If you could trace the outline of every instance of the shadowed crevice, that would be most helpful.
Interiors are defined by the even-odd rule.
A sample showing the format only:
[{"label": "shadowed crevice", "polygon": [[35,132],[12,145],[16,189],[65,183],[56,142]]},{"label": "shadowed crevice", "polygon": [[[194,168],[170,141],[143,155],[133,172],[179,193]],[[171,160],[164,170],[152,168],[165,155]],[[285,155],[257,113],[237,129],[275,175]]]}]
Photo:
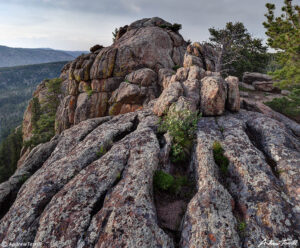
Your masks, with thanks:
[{"label": "shadowed crevice", "polygon": [[[160,157],[159,165],[158,169],[163,171],[167,170],[169,175],[174,178],[175,183],[170,189],[166,190],[159,188],[155,185],[155,175],[154,178],[153,192],[154,196],[154,206],[156,210],[157,219],[157,223],[160,228],[173,240],[174,247],[176,248],[180,247],[181,234],[182,230],[182,222],[184,218],[189,202],[193,198],[197,191],[196,187],[195,178],[192,178],[192,174],[190,169],[192,161],[189,160],[184,162],[176,163],[171,162],[170,158],[170,154],[165,154]],[[160,146],[161,153],[165,153],[167,151],[163,151],[167,142],[164,136],[164,133],[155,133]],[[176,189],[176,184],[182,180],[187,181]],[[169,162],[165,157],[169,156]]]},{"label": "shadowed crevice", "polygon": [[261,143],[260,144],[259,140],[255,134],[255,133],[247,123],[246,122],[246,127],[245,132],[249,139],[253,145],[255,147],[262,153],[265,159],[265,160],[271,169],[274,176],[279,180],[279,174],[277,166],[277,163],[269,156],[268,155],[264,150]]}]

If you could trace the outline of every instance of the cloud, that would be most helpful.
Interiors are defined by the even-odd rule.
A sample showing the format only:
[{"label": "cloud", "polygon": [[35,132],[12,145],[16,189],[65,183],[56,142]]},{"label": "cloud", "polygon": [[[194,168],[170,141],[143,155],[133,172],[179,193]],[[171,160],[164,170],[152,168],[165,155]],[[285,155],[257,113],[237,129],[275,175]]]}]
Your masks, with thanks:
[{"label": "cloud", "polygon": [[[186,39],[199,40],[207,40],[209,36],[208,28],[213,27],[219,28],[224,27],[226,22],[231,21],[239,21],[243,22],[250,32],[255,36],[264,38],[264,30],[262,23],[265,19],[264,14],[267,10],[264,6],[268,0],[183,0],[92,0],[84,1],[82,0],[6,0],[4,5],[0,1],[0,21],[2,25],[13,25],[26,26],[24,32],[33,32],[35,36],[39,32],[44,33],[52,35],[49,39],[49,43],[53,44],[54,38],[61,34],[69,41],[79,37],[83,41],[71,42],[70,47],[76,50],[75,44],[79,44],[86,47],[79,47],[76,49],[88,49],[90,44],[97,43],[101,43],[108,46],[111,42],[111,33],[115,27],[123,26],[141,18],[157,16],[161,17],[167,21],[181,23],[183,26],[182,33]],[[67,44],[60,39],[57,43],[57,47],[61,48]],[[1,7],[5,5],[8,13],[1,12]],[[277,5],[284,0],[270,0]]]}]

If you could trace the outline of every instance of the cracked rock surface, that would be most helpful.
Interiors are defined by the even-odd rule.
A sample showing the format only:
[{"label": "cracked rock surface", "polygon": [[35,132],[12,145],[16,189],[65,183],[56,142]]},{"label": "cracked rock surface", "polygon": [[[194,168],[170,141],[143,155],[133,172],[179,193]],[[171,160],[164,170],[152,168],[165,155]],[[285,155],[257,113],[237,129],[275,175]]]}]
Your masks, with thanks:
[{"label": "cracked rock surface", "polygon": [[[29,178],[22,186],[18,184],[13,190],[18,193],[15,200],[6,206],[6,212],[0,223],[0,242],[39,242],[46,247],[174,247],[174,241],[157,222],[157,213],[153,198],[153,175],[156,170],[165,166],[161,154],[164,148],[159,145],[159,136],[156,136],[158,119],[150,109],[146,109],[113,117],[90,119],[68,129],[48,143],[37,147],[26,159],[9,181],[0,185],[3,193],[10,189],[7,184],[13,185],[13,180],[23,171],[29,172]],[[196,193],[189,203],[181,224],[179,247],[257,247],[259,243],[265,239],[278,241],[284,239],[298,240],[299,234],[299,139],[281,123],[259,113],[242,110],[238,113],[230,113],[217,117],[203,117],[199,120],[197,135],[190,165],[193,174],[196,180]],[[214,159],[212,145],[216,141],[220,142],[229,161],[228,171],[224,176]],[[38,166],[33,158],[43,157],[43,148],[53,146]]]}]

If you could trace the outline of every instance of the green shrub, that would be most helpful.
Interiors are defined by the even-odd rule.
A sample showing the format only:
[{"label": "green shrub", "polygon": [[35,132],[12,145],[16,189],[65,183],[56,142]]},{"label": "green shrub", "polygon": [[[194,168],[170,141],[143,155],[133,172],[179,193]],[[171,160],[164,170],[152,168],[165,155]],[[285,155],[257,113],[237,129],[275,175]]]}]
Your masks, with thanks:
[{"label": "green shrub", "polygon": [[182,27],[182,25],[177,23],[172,24],[174,25],[168,25],[164,24],[160,25],[161,28],[171,30],[174,32],[178,32]]},{"label": "green shrub", "polygon": [[170,26],[168,26],[164,24],[160,25],[161,28],[166,29],[169,27]]},{"label": "green shrub", "polygon": [[118,27],[117,29],[116,27],[113,33],[112,31],[113,39],[112,37],[113,42],[115,42],[117,35],[119,31]]},{"label": "green shrub", "polygon": [[275,97],[272,101],[266,102],[265,103],[265,104],[274,110],[287,116],[291,118],[296,118],[299,122],[300,118],[300,87],[298,88],[294,88],[291,93],[288,97],[276,98]]},{"label": "green shrub", "polygon": [[164,190],[168,190],[173,186],[174,182],[175,181],[173,176],[169,174],[162,171],[156,171],[154,175],[154,187],[155,189]]},{"label": "green shrub", "polygon": [[175,65],[175,67],[174,65],[172,69],[175,71],[176,71],[181,67],[179,65]]},{"label": "green shrub", "polygon": [[186,176],[177,176],[175,177],[169,174],[159,170],[160,171],[156,171],[154,175],[154,188],[159,190],[168,191],[169,193],[176,194],[181,191],[181,190],[183,186],[187,186],[189,184],[188,180]]},{"label": "green shrub", "polygon": [[91,97],[93,93],[93,91],[90,85],[87,85],[84,90],[85,90],[85,91],[89,97]]},{"label": "green shrub", "polygon": [[238,232],[240,236],[244,237],[246,233],[246,231],[247,225],[245,221],[240,221],[238,224]]},{"label": "green shrub", "polygon": [[29,176],[30,175],[25,174],[20,178],[19,183],[22,184],[23,184],[28,180]]},{"label": "green shrub", "polygon": [[182,25],[177,23],[174,23],[171,27],[170,29],[174,32],[178,32],[182,27]]},{"label": "green shrub", "polygon": [[213,153],[214,159],[216,163],[219,167],[222,174],[225,175],[227,174],[228,170],[229,161],[227,157],[224,156],[224,150],[221,145],[218,141],[215,141],[212,148],[213,148]]},{"label": "green shrub", "polygon": [[159,128],[159,132],[169,132],[170,136],[173,138],[171,152],[171,159],[174,163],[187,161],[190,154],[190,150],[192,146],[199,118],[198,112],[194,112],[187,110],[181,111],[169,111],[167,116],[160,119]]},{"label": "green shrub", "polygon": [[103,156],[107,151],[106,147],[103,145],[100,147],[100,149],[96,154],[99,158]]},{"label": "green shrub", "polygon": [[116,177],[116,181],[119,181],[121,178],[121,173],[119,172]]}]

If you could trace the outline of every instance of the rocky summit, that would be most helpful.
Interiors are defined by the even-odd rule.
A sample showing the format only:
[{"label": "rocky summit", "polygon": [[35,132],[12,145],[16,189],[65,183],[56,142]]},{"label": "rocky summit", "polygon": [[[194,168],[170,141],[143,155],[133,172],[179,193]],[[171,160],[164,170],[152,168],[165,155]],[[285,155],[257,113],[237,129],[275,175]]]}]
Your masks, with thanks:
[{"label": "rocky summit", "polygon": [[[32,149],[24,148],[16,171],[10,179],[0,185],[0,244],[10,246],[21,242],[25,248],[32,242],[40,247],[68,248],[73,247],[137,247],[191,248],[206,247],[268,247],[267,242],[281,242],[286,239],[299,245],[300,229],[300,125],[267,108],[247,99],[240,98],[238,78],[230,76],[224,79],[216,70],[212,57],[217,55],[212,46],[199,43],[187,44],[174,25],[159,18],[139,20],[118,30],[113,44],[108,47],[97,45],[91,48],[91,53],[79,57],[65,66],[60,76],[61,82],[55,119],[56,135],[48,142],[39,144]],[[202,113],[195,124],[194,138],[184,141],[191,146],[187,159],[178,162],[173,159],[174,153],[172,146],[176,140],[170,132],[162,130],[160,123],[172,113]],[[24,114],[23,131],[24,140],[29,140],[33,135],[33,100]],[[43,81],[33,95],[42,105],[48,102],[46,85]],[[245,83],[271,81],[256,74],[245,75]],[[173,179],[177,184],[175,192],[166,189]],[[156,181],[166,175],[169,181]]]}]

